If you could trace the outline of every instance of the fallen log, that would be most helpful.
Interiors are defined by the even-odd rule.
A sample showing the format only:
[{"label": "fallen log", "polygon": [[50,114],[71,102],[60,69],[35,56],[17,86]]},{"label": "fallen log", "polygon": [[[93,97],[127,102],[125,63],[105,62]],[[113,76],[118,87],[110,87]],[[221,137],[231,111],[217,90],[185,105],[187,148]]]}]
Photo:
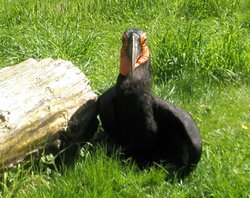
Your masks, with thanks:
[{"label": "fallen log", "polygon": [[9,67],[5,67],[0,70],[0,169],[11,167],[22,161],[30,154],[56,144],[59,149],[65,142],[70,143],[86,141],[90,139],[97,128],[98,122],[96,116],[96,105],[97,95],[92,91],[87,77],[76,67],[70,62],[62,60],[54,60],[50,58],[39,61],[33,59],[29,59],[19,64]]}]

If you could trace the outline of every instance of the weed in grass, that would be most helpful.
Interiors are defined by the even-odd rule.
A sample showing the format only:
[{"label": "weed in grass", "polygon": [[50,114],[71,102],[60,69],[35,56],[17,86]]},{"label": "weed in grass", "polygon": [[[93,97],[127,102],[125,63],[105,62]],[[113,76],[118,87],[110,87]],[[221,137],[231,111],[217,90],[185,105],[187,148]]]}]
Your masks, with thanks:
[{"label": "weed in grass", "polygon": [[189,22],[183,21],[176,21],[173,25],[169,27],[167,32],[159,38],[160,43],[155,43],[155,47],[161,45],[163,48],[154,48],[154,60],[153,58],[154,72],[156,77],[156,81],[164,81],[175,78],[181,79],[186,74],[191,73],[194,79],[198,77],[207,81],[215,80],[219,82],[224,81],[232,81],[237,79],[244,75],[249,69],[245,55],[246,47],[246,42],[240,38],[244,36],[244,32],[238,27],[237,22],[232,19],[226,22],[210,22],[209,28],[202,22],[193,20]]}]

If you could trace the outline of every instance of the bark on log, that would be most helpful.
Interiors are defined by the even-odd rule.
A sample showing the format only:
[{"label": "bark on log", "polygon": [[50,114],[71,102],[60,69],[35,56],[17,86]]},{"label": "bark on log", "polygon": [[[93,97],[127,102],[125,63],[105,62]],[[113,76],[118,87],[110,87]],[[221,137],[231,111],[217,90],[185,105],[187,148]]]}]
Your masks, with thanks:
[{"label": "bark on log", "polygon": [[92,91],[87,78],[81,71],[70,62],[61,60],[54,60],[49,58],[38,61],[33,59],[29,59],[17,65],[10,67],[6,67],[0,70],[0,169],[13,166],[20,162],[29,154],[37,151],[53,144],[55,140],[60,140],[61,134],[64,134],[64,140],[69,142],[86,141],[92,136],[96,129],[98,124],[96,117],[96,105],[97,95]]}]

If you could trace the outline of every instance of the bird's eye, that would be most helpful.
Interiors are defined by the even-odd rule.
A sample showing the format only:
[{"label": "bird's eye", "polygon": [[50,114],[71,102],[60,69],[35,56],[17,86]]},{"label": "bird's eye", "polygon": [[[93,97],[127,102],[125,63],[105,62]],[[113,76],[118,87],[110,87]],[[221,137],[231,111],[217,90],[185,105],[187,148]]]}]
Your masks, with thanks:
[{"label": "bird's eye", "polygon": [[147,44],[147,40],[146,33],[145,33],[143,34],[142,34],[140,38],[140,42],[141,46],[146,45]]},{"label": "bird's eye", "polygon": [[127,37],[125,36],[122,37],[122,42],[123,46],[125,46],[126,48],[127,44]]}]

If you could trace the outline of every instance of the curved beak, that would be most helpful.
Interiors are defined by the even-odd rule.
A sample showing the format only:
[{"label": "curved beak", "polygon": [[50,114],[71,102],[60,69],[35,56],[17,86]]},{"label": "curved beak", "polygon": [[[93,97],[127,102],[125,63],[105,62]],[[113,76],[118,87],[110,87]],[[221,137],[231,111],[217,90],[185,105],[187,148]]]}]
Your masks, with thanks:
[{"label": "curved beak", "polygon": [[135,65],[140,53],[141,53],[140,39],[140,36],[135,33],[133,33],[128,39],[128,44],[127,53],[131,61],[131,71],[132,75],[135,69]]}]

